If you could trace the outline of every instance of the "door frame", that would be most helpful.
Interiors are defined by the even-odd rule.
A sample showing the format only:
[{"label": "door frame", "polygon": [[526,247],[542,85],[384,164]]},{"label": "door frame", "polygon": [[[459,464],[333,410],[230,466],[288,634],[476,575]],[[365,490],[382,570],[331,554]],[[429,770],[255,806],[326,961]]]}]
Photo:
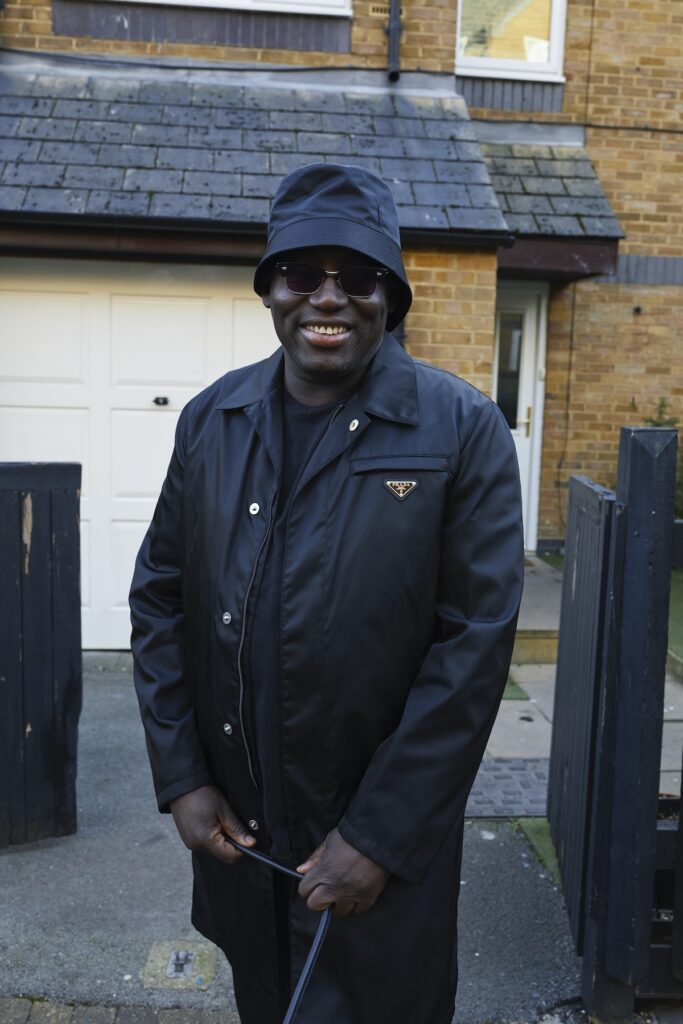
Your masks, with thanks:
[{"label": "door frame", "polygon": [[496,300],[493,367],[492,365],[492,397],[496,396],[498,362],[497,319],[501,303],[507,298],[523,301],[527,308],[533,308],[535,316],[535,331],[532,412],[530,427],[531,450],[529,464],[530,469],[527,496],[527,520],[524,531],[525,535],[524,542],[526,551],[536,552],[538,537],[538,524],[540,501],[540,488],[544,409],[549,296],[550,286],[548,282],[503,280],[498,282]]}]

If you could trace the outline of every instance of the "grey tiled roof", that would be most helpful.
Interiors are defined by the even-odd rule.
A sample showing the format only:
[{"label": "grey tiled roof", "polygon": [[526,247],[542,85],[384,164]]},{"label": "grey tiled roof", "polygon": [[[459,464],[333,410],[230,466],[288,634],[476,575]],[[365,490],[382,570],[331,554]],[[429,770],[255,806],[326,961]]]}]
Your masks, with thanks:
[{"label": "grey tiled roof", "polygon": [[268,219],[271,196],[282,174],[309,162],[328,161],[360,164],[382,176],[393,190],[403,228],[509,235],[463,99],[442,93],[394,91],[353,85],[307,87],[277,78],[277,74],[202,73],[185,69],[78,64],[45,68],[45,60],[33,67],[0,60],[0,213],[65,214],[222,222],[262,227]]},{"label": "grey tiled roof", "polygon": [[578,147],[482,143],[482,150],[491,175],[491,181],[508,225],[514,233],[521,236],[532,235],[616,239],[623,237],[623,232],[607,199],[585,149]]}]

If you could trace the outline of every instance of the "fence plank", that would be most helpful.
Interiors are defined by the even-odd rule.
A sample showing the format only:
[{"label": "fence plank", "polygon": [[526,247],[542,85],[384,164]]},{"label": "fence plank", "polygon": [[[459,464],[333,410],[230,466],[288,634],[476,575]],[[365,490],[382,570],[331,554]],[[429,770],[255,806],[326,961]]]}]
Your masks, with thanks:
[{"label": "fence plank", "polygon": [[0,847],[15,841],[23,841],[25,834],[23,779],[23,698],[21,652],[21,550],[17,542],[21,528],[21,512],[18,492],[0,492],[0,565],[2,569],[2,584],[0,588],[0,779],[5,781],[0,783]]},{"label": "fence plank", "polygon": [[622,592],[619,627],[616,637],[617,698],[614,704],[614,769],[610,812],[610,870],[606,899],[608,909],[605,938],[605,969],[613,977],[632,986],[647,975],[649,965],[659,779],[663,715],[677,439],[675,430],[625,427],[621,429],[617,484],[617,503],[627,508],[622,579],[612,581]]},{"label": "fence plank", "polygon": [[599,692],[609,549],[614,494],[584,478],[572,477],[569,484],[569,500],[559,635],[548,797],[548,815],[562,876],[564,894],[577,951],[582,951],[586,892],[586,869],[593,777],[593,753]]}]

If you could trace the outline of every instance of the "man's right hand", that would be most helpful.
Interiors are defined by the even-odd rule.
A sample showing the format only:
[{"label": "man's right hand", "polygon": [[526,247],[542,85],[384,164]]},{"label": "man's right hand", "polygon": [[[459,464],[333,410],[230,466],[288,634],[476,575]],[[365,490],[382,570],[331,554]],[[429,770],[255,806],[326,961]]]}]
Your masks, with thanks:
[{"label": "man's right hand", "polygon": [[233,864],[242,857],[242,853],[235,849],[227,839],[226,835],[245,846],[253,846],[257,842],[245,826],[237,817],[227,801],[219,790],[212,786],[203,786],[177,798],[170,803],[170,809],[180,836],[187,848],[193,851],[205,850],[228,864]]}]

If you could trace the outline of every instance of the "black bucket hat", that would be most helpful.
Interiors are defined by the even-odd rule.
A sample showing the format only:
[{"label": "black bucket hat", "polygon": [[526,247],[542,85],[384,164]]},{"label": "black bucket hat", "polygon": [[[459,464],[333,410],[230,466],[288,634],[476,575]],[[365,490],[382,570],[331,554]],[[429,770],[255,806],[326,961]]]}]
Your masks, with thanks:
[{"label": "black bucket hat", "polygon": [[358,166],[331,164],[312,164],[296,170],[283,178],[274,197],[268,228],[267,245],[255,272],[254,289],[260,296],[268,290],[271,267],[278,256],[295,249],[326,245],[350,248],[378,262],[391,272],[396,283],[396,308],[388,314],[386,329],[391,331],[403,320],[412,302],[412,296],[401,254],[398,215],[392,194],[385,182],[375,175]]}]

